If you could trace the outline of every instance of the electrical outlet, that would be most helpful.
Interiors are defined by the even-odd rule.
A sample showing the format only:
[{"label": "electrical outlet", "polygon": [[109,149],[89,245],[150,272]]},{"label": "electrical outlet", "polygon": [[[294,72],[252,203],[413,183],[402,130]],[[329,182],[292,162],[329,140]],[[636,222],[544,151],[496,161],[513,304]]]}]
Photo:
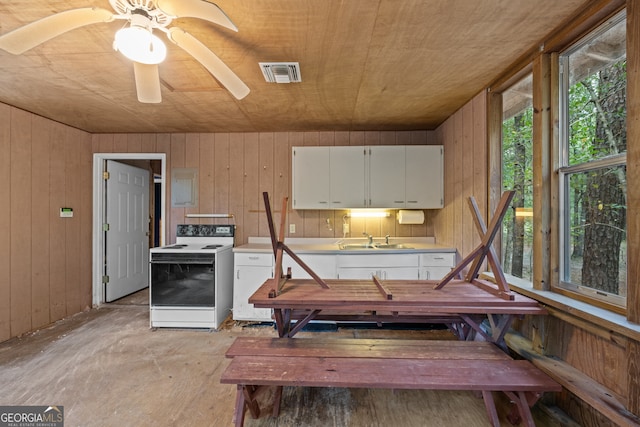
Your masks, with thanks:
[{"label": "electrical outlet", "polygon": [[292,223],[289,227],[289,231],[291,234],[295,234],[296,232],[296,225]]},{"label": "electrical outlet", "polygon": [[350,230],[349,224],[345,223],[343,225],[343,234],[348,234]]}]

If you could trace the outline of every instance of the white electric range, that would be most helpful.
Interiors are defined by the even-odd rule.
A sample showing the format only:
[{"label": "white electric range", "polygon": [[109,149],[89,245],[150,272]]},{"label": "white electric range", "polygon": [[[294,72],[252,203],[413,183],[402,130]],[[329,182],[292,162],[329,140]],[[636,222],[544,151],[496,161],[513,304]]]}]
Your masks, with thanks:
[{"label": "white electric range", "polygon": [[235,225],[181,224],[177,226],[176,244],[150,249],[149,265],[150,271],[150,327],[201,328],[218,329],[231,311],[233,287],[233,255],[232,250],[234,243]]}]

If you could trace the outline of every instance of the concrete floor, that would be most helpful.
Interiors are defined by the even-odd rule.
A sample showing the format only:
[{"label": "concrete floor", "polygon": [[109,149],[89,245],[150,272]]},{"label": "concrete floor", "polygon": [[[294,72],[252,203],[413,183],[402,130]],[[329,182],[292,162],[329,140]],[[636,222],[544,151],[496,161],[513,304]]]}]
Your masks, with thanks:
[{"label": "concrete floor", "polygon": [[[147,290],[145,290],[121,300],[63,320],[43,329],[0,344],[0,405],[64,405],[65,426],[231,426],[235,399],[235,386],[219,384],[220,375],[227,365],[224,353],[236,337],[247,335],[276,336],[274,328],[227,321],[220,331],[164,329],[150,330]],[[244,426],[323,426],[394,426],[398,427],[453,426],[489,426],[482,399],[472,392],[443,392],[398,390],[285,388],[280,418],[274,419],[266,415],[255,421],[248,415]],[[448,331],[407,331],[347,328],[331,332],[305,332],[304,335],[321,334],[355,337],[395,337],[429,339],[447,337]],[[265,415],[270,407],[268,392],[264,397]]]}]

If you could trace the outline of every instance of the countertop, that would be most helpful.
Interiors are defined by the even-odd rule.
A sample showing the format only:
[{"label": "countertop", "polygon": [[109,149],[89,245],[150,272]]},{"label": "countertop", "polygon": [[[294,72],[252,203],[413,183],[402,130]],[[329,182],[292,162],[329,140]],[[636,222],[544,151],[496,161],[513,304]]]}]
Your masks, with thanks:
[{"label": "countertop", "polygon": [[[443,246],[435,243],[433,238],[397,237],[389,237],[389,243],[400,243],[411,247],[411,249],[407,248],[399,249],[383,249],[341,250],[338,245],[342,243],[348,244],[361,243],[366,243],[368,239],[358,238],[347,238],[343,239],[329,238],[293,238],[285,239],[284,243],[296,254],[308,253],[323,254],[341,254],[339,255],[390,253],[428,253],[433,252],[444,253],[456,253],[456,248]],[[273,251],[270,238],[266,237],[249,237],[247,244],[234,247],[233,251],[238,253],[245,252],[263,252],[267,253]],[[384,237],[374,238],[374,243],[384,243]]]}]

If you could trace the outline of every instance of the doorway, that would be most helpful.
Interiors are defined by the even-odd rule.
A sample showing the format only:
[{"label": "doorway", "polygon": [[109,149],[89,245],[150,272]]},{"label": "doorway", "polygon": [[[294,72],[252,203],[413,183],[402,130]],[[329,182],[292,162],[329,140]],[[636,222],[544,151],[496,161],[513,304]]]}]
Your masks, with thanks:
[{"label": "doorway", "polygon": [[[159,183],[160,189],[159,209],[161,218],[166,218],[166,153],[95,153],[93,157],[93,211],[92,280],[92,306],[98,306],[106,302],[103,282],[104,268],[106,260],[105,242],[103,226],[106,222],[105,218],[106,212],[106,199],[107,193],[105,188],[103,174],[108,160],[125,161],[156,161],[160,160],[160,174],[153,179]],[[164,227],[159,227],[158,238],[159,245],[165,245],[166,231]]]}]

